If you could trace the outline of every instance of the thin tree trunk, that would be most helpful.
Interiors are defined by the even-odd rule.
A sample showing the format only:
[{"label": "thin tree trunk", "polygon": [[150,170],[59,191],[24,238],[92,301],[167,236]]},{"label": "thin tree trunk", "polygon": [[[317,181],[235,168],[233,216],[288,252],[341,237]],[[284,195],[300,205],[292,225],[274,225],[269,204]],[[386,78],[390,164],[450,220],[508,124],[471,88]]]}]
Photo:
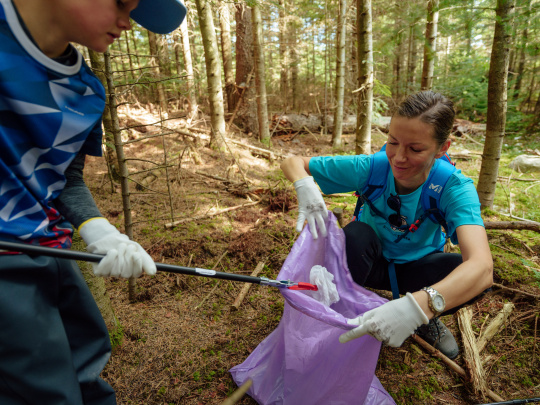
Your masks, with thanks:
[{"label": "thin tree trunk", "polygon": [[372,21],[371,0],[357,0],[358,62],[358,105],[356,135],[356,154],[371,154],[371,117],[373,105],[373,59],[372,36]]},{"label": "thin tree trunk", "polygon": [[[122,195],[122,202],[124,217],[125,234],[131,239],[133,239],[133,230],[132,213],[130,201],[129,180],[129,174],[126,162],[118,119],[117,110],[117,105],[115,89],[113,82],[109,51],[104,53],[104,71],[107,82],[108,96],[108,101],[112,125],[112,131],[119,170]],[[129,280],[128,291],[129,299],[132,303],[135,299],[136,279],[132,276]]]},{"label": "thin tree trunk", "polygon": [[423,64],[421,87],[422,90],[430,90],[433,85],[433,78],[436,52],[437,32],[439,0],[428,0],[427,15],[427,19],[425,35],[424,57]]},{"label": "thin tree trunk", "polygon": [[[104,130],[104,135],[105,141],[103,142],[109,177],[111,181],[111,190],[114,190],[114,186],[113,182],[119,179],[116,156],[114,150],[110,145],[114,145],[113,128],[110,111],[109,104],[106,103],[102,118]],[[94,72],[101,82],[106,90],[107,95],[108,94],[107,85],[107,79],[105,75],[105,69],[104,54],[96,52],[88,48],[88,51],[91,65]]]},{"label": "thin tree trunk", "polygon": [[279,44],[280,64],[281,68],[280,73],[280,93],[285,102],[287,103],[289,89],[288,86],[288,67],[289,63],[288,58],[288,46],[286,38],[287,36],[287,25],[286,4],[286,0],[278,0],[279,8],[279,20],[278,24],[279,28]]},{"label": "thin tree trunk", "polygon": [[235,89],[234,74],[232,59],[232,49],[230,23],[230,16],[229,3],[222,0],[220,0],[219,13],[220,19],[219,17],[221,32],[221,44],[223,64],[224,68],[225,88],[227,107],[227,111],[231,114],[234,110],[235,105],[234,100],[234,93]]},{"label": "thin tree trunk", "polygon": [[198,103],[195,89],[194,78],[194,72],[188,28],[188,17],[186,17],[180,26],[180,33],[182,44],[182,49],[184,60],[184,64],[187,77],[186,76],[187,88],[188,86],[187,98],[189,105],[189,115],[188,122],[190,122],[196,118],[198,113]]},{"label": "thin tree trunk", "polygon": [[158,93],[158,98],[162,116],[166,118],[168,115],[168,109],[165,91],[163,83],[161,80],[161,70],[159,60],[159,52],[157,42],[157,35],[151,31],[147,31],[148,38],[149,42],[149,46],[151,57],[150,65],[154,67],[153,71],[155,80],[157,81],[156,85]]},{"label": "thin tree trunk", "polygon": [[486,136],[482,158],[482,162],[477,189],[482,208],[492,207],[494,198],[501,152],[505,130],[507,103],[507,91],[509,56],[509,51],[515,4],[515,0],[497,0],[496,19],[488,82],[488,108],[487,113]]},{"label": "thin tree trunk", "polygon": [[[513,100],[517,100],[519,96],[523,77],[524,67],[525,67],[526,53],[525,51],[527,46],[528,38],[528,31],[529,19],[527,18],[525,22],[525,27],[522,33],[522,38],[520,52],[519,62],[516,74],[517,74],[515,83],[513,96]],[[530,12],[531,3],[532,2],[528,1],[528,7]]]},{"label": "thin tree trunk", "polygon": [[253,4],[252,9],[253,37],[253,43],[256,85],[257,91],[256,91],[259,132],[259,138],[264,144],[269,144],[270,140],[266,88],[265,71],[264,50],[262,44],[263,39],[262,32],[262,21],[260,9],[258,4]]},{"label": "thin tree trunk", "polygon": [[237,108],[237,117],[235,121],[241,127],[248,133],[254,134],[258,138],[259,136],[259,125],[257,117],[257,110],[255,86],[250,82],[254,72],[253,43],[253,31],[251,16],[251,12],[247,7],[245,3],[236,3],[235,17],[236,21],[236,87],[238,90],[235,95],[235,106],[240,103]]},{"label": "thin tree trunk", "polygon": [[342,141],[342,126],[343,122],[344,100],[345,76],[345,58],[346,54],[345,50],[346,38],[346,30],[347,22],[346,20],[347,0],[339,0],[338,26],[337,29],[337,39],[336,70],[336,107],[334,115],[334,125],[332,139],[333,147],[337,148],[341,147]]},{"label": "thin tree trunk", "polygon": [[416,75],[415,75],[417,59],[416,43],[415,32],[415,24],[411,24],[409,28],[408,58],[407,73],[407,88],[409,93],[413,92],[415,88],[416,84]]},{"label": "thin tree trunk", "polygon": [[211,144],[217,148],[222,150],[226,131],[224,112],[224,104],[221,79],[221,71],[219,54],[217,40],[214,26],[212,10],[209,2],[205,0],[195,0],[196,4],[205,57],[206,70],[212,130],[211,140]]},{"label": "thin tree trunk", "polygon": [[293,110],[297,110],[299,106],[298,105],[298,101],[300,96],[299,91],[299,85],[298,81],[299,75],[299,56],[298,31],[298,27],[296,21],[291,21],[289,24],[289,30],[290,34],[289,37],[291,41],[290,47],[291,71],[291,80],[292,100],[292,104]]}]

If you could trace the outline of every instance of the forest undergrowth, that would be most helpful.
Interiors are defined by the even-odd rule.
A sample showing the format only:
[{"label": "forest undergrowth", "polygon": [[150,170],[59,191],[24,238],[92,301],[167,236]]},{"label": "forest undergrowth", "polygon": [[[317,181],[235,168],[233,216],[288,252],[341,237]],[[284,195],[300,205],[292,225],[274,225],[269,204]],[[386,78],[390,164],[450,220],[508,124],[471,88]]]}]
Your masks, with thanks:
[{"label": "forest undergrowth", "polygon": [[[293,188],[283,177],[279,168],[280,155],[316,155],[333,154],[329,135],[302,133],[292,136],[273,135],[272,146],[278,158],[271,160],[256,151],[230,142],[226,151],[211,149],[203,132],[192,131],[195,137],[170,137],[164,144],[160,137],[129,144],[126,153],[133,160],[132,172],[151,173],[153,168],[149,161],[169,163],[168,173],[153,171],[155,179],[151,182],[139,174],[131,188],[135,239],[159,262],[249,275],[262,262],[263,269],[259,275],[275,279],[297,236],[295,230],[297,201]],[[113,354],[102,376],[116,389],[119,404],[220,404],[237,388],[227,370],[244,361],[257,345],[278,326],[285,302],[278,289],[253,285],[237,310],[232,306],[244,283],[159,272],[155,277],[144,276],[137,280],[135,302],[129,302],[127,283],[125,279],[105,279],[106,288],[120,326],[111,335]],[[539,297],[540,293],[540,236],[532,231],[488,230],[495,266],[495,288],[472,306],[474,331],[478,336],[507,302],[514,303],[514,309],[501,332],[492,339],[481,354],[488,387],[505,400],[540,397]],[[433,357],[409,338],[401,348],[382,347],[375,375],[398,404],[465,404],[494,402],[475,393],[473,387],[445,365],[440,359]],[[506,167],[517,143],[509,140],[502,159],[495,209],[484,212],[486,222],[509,220],[502,214],[514,212],[535,214],[540,186],[527,189],[532,183],[518,180],[524,177],[540,182],[540,173],[516,174]],[[120,186],[110,181],[104,159],[88,157],[85,178],[104,216],[123,231],[124,227]],[[455,138],[451,151],[469,150],[468,158],[456,159],[458,168],[476,181],[479,173],[482,135],[477,133],[467,137]],[[325,197],[329,209],[342,208],[345,224],[350,220],[356,200],[353,196]],[[462,345],[456,318],[447,315],[443,320]],[[245,145],[265,147],[252,138],[229,134]],[[373,132],[373,151],[384,143],[384,134],[378,130]],[[354,150],[353,134],[344,136],[343,153]],[[144,121],[144,111],[140,111],[121,118]],[[245,395],[239,404],[256,404],[254,400]],[[220,209],[242,206],[215,216]],[[179,220],[184,221],[173,228],[165,224]],[[465,368],[461,354],[455,362]],[[142,135],[134,131],[129,136],[134,139]]]}]

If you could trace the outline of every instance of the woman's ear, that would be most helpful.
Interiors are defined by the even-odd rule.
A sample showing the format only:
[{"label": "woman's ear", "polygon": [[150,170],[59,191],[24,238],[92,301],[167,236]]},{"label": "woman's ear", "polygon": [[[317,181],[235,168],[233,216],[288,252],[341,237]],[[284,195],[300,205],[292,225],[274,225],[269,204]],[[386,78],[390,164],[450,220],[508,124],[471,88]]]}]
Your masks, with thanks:
[{"label": "woman's ear", "polygon": [[451,144],[451,140],[449,139],[443,143],[435,157],[438,158],[442,157],[448,150]]}]

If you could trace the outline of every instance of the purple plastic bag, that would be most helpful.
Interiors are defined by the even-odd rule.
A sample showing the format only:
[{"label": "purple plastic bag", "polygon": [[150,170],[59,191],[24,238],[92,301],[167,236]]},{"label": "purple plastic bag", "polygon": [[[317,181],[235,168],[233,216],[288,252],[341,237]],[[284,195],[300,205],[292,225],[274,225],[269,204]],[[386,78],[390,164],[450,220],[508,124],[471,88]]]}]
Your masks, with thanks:
[{"label": "purple plastic bag", "polygon": [[313,299],[308,291],[280,290],[285,298],[284,314],[278,326],[267,338],[263,340],[243,363],[234,367],[230,371],[234,380],[239,386],[249,378],[254,382],[248,392],[259,404],[308,405],[394,404],[392,397],[386,392],[374,374],[381,343],[368,335],[341,345],[338,340],[340,335],[353,327],[347,324],[347,320],[383,304],[386,300],[354,283],[348,269],[345,254],[345,234],[337,225],[336,219],[330,211],[327,223],[328,236],[314,241],[307,225],[296,242],[276,279],[303,282],[309,282],[310,269],[315,265],[321,265],[334,275],[334,279],[340,298],[338,302],[328,307]]}]

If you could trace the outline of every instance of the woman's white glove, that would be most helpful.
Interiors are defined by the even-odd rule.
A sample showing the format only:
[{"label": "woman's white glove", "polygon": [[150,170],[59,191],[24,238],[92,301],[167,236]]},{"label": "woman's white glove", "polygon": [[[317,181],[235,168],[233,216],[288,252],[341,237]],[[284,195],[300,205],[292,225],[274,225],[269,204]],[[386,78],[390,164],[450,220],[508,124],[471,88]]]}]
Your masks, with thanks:
[{"label": "woman's white glove", "polygon": [[98,276],[102,276],[123,277],[127,278],[140,276],[143,270],[150,275],[156,275],[156,266],[152,259],[144,249],[136,242],[129,239],[127,235],[121,233],[105,218],[93,218],[85,223],[79,228],[79,234],[87,245],[87,250],[92,253],[103,254],[106,256],[98,263],[92,263],[94,274]]},{"label": "woman's white glove", "polygon": [[307,221],[314,240],[318,238],[317,224],[323,237],[327,235],[325,220],[328,216],[326,205],[319,190],[314,181],[313,177],[309,176],[298,180],[293,183],[296,190],[299,204],[299,213],[296,228],[296,232],[301,232],[306,219]]},{"label": "woman's white glove", "polygon": [[378,340],[392,347],[398,347],[421,325],[430,321],[416,301],[412,294],[408,293],[404,297],[390,301],[353,319],[349,319],[348,324],[360,326],[343,334],[339,338],[340,343],[345,343],[356,338],[369,334]]}]

